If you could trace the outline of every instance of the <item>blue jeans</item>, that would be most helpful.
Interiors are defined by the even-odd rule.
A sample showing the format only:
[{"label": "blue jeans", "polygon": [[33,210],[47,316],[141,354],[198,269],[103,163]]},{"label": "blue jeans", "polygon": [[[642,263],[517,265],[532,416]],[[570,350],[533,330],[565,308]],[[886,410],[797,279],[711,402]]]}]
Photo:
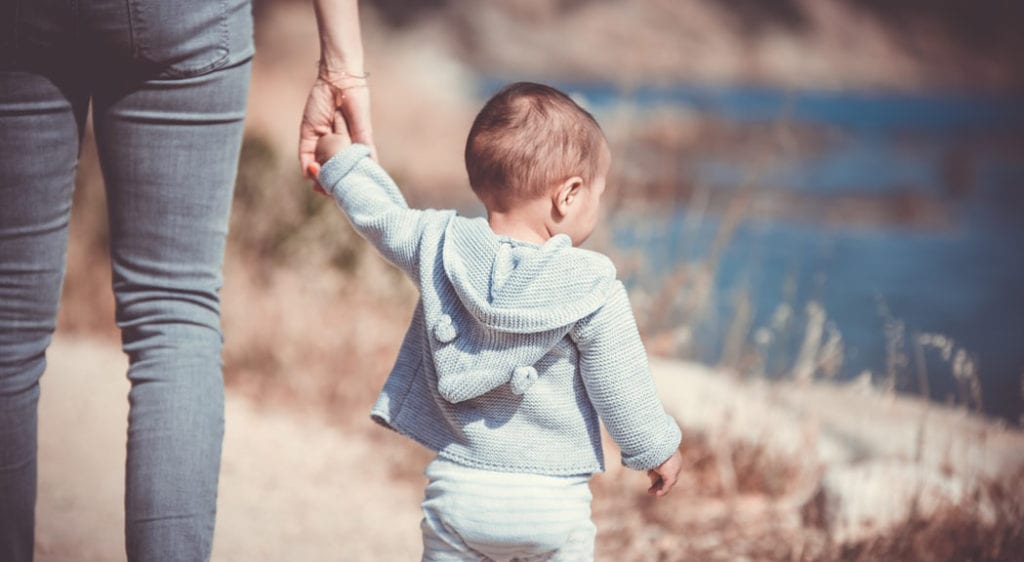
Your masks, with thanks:
[{"label": "blue jeans", "polygon": [[0,0],[0,560],[14,562],[32,559],[37,472],[37,405],[47,346],[53,332],[64,273],[74,176],[89,103],[107,192],[116,318],[130,363],[128,374],[131,383],[125,504],[127,557],[131,560],[208,560],[212,546],[223,427],[223,391],[219,297],[227,226],[241,140],[252,53],[252,16],[248,0],[97,0],[92,2]]}]

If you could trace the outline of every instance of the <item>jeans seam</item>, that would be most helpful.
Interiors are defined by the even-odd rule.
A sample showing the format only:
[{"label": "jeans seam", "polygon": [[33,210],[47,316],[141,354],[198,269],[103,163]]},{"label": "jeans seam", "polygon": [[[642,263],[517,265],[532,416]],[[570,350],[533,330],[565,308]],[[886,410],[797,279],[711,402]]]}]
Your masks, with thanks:
[{"label": "jeans seam", "polygon": [[129,49],[132,59],[137,60],[139,57],[139,52],[136,39],[135,19],[138,15],[135,11],[135,7],[134,3],[130,1],[126,1],[127,19],[129,42]]}]

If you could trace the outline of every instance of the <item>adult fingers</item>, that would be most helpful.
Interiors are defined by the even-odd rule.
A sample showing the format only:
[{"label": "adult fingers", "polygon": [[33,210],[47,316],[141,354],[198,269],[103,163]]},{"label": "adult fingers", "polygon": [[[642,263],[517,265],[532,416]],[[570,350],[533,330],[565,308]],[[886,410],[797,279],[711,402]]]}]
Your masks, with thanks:
[{"label": "adult fingers", "polygon": [[306,168],[306,176],[313,179],[313,191],[322,195],[327,195],[326,191],[319,183],[318,177],[321,166],[318,163],[314,162]]},{"label": "adult fingers", "polygon": [[298,155],[300,167],[303,174],[307,179],[312,179],[308,172],[310,165],[315,162],[315,151],[317,140],[319,136],[316,132],[315,128],[305,117],[300,126],[298,148]]},{"label": "adult fingers", "polygon": [[341,110],[334,111],[332,127],[333,133],[341,137],[345,146],[352,143],[352,137],[349,130],[346,118]]},{"label": "adult fingers", "polygon": [[320,136],[331,132],[335,109],[333,94],[327,84],[317,81],[313,86],[307,99],[300,125],[298,149],[299,162],[301,171],[305,177],[309,178],[308,170],[311,163],[315,161],[316,144]]},{"label": "adult fingers", "polygon": [[347,127],[348,132],[352,141],[368,145],[374,152],[374,159],[376,157],[370,111],[370,99],[368,89],[364,87],[347,89],[339,107]]},{"label": "adult fingers", "polygon": [[316,163],[315,160],[315,155],[316,139],[312,138],[311,140],[304,138],[300,138],[299,149],[299,159],[300,167],[305,178],[310,179],[315,178],[310,173],[311,166]]}]

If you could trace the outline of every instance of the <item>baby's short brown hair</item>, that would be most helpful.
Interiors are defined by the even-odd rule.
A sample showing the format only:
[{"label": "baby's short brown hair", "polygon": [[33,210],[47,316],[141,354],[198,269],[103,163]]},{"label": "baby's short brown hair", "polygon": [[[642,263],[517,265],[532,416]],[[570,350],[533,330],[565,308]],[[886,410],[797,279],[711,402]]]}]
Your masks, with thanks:
[{"label": "baby's short brown hair", "polygon": [[526,200],[541,196],[554,184],[577,175],[589,183],[597,172],[604,142],[604,135],[594,117],[565,94],[546,85],[527,82],[517,82],[503,88],[487,102],[476,117],[469,133],[465,151],[465,161],[472,189],[485,202],[504,206],[516,200]]}]

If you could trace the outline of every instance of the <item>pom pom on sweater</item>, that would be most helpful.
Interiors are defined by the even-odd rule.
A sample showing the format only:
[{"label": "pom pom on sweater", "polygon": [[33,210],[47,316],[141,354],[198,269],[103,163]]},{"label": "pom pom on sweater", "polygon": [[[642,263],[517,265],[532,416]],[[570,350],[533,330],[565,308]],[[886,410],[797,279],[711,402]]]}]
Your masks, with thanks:
[{"label": "pom pom on sweater", "polygon": [[441,343],[444,344],[451,342],[457,337],[457,332],[453,324],[452,318],[446,314],[440,317],[433,330],[435,338]]},{"label": "pom pom on sweater", "polygon": [[538,377],[538,372],[533,366],[522,366],[514,369],[510,382],[512,392],[517,395],[522,395],[535,383]]}]

